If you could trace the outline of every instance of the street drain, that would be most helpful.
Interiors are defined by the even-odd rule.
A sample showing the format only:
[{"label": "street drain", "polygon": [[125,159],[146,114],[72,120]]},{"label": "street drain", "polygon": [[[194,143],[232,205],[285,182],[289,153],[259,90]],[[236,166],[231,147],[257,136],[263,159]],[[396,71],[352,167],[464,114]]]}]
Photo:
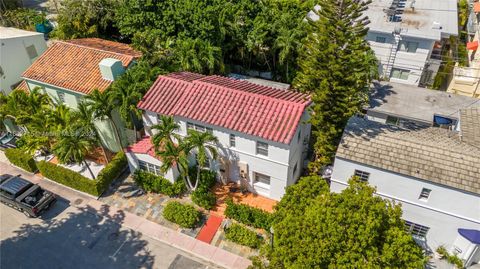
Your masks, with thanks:
[{"label": "street drain", "polygon": [[76,199],[74,202],[75,205],[80,205],[83,201],[83,199]]}]

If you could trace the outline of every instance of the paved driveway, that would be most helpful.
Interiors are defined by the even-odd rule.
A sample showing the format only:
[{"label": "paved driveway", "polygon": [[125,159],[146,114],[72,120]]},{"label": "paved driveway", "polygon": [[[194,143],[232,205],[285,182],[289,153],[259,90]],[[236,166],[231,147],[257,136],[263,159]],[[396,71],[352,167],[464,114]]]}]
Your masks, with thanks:
[{"label": "paved driveway", "polygon": [[130,229],[122,228],[121,221],[123,217],[121,213],[110,216],[106,215],[102,217],[92,213],[88,208],[78,208],[70,206],[66,200],[61,200],[39,219],[29,219],[19,212],[0,203],[0,268],[4,269],[37,268],[53,269],[58,268],[147,268],[190,269],[217,268],[203,261],[184,252]]}]

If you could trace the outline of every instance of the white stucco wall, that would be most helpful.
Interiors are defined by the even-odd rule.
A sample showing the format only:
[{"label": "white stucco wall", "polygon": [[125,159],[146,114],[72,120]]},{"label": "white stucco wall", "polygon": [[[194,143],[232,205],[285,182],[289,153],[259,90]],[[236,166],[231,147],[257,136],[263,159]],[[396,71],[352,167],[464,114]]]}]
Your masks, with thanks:
[{"label": "white stucco wall", "polygon": [[[159,160],[147,154],[140,154],[136,153],[126,152],[126,154],[128,161],[129,168],[132,174],[135,170],[139,169],[139,167],[138,160],[143,161],[154,165],[161,166],[162,162]],[[174,169],[170,169],[162,176],[167,179],[172,183],[174,183],[176,178],[178,177],[178,170]]]},{"label": "white stucco wall", "polygon": [[[430,56],[433,48],[434,42],[433,40],[416,38],[403,35],[401,41],[405,41],[418,42],[418,47],[415,53],[401,51],[397,51],[393,67],[394,68],[409,70],[410,72],[407,80],[392,78],[390,78],[390,81],[412,85],[418,85],[426,62]],[[380,77],[384,74],[386,67],[394,41],[394,36],[390,33],[385,33],[369,31],[366,38],[374,52],[377,58],[381,63],[379,67]],[[376,42],[376,37],[383,37],[386,39],[385,43]]]},{"label": "white stucco wall", "polygon": [[[44,53],[47,48],[47,46],[42,33],[31,32],[33,35],[8,38],[0,34],[0,67],[2,68],[4,75],[0,77],[0,89],[5,95],[12,91],[11,86],[21,82],[21,75],[40,55]],[[38,56],[31,59],[28,54],[26,48],[32,45],[34,46]]]},{"label": "white stucco wall", "polygon": [[[187,136],[187,121],[196,124],[211,128],[213,129],[213,135],[217,137],[219,142],[217,146],[220,155],[230,161],[229,169],[229,180],[237,182],[241,180],[239,167],[242,163],[246,163],[248,167],[247,179],[249,186],[249,190],[273,199],[280,200],[284,193],[287,186],[296,182],[300,174],[302,161],[303,143],[305,138],[310,132],[309,126],[302,126],[301,138],[298,143],[302,144],[302,146],[297,146],[297,137],[295,136],[291,142],[294,146],[284,144],[266,140],[239,132],[179,117],[174,118],[180,126],[179,134],[182,136]],[[270,176],[270,189],[256,188],[253,186],[254,172]],[[149,128],[152,125],[157,123],[157,114],[146,110],[143,114],[143,120],[148,134],[152,135]],[[256,141],[268,143],[268,156],[256,155]],[[221,165],[219,161],[211,163],[211,169],[219,172]],[[230,134],[236,135],[236,143],[235,147],[230,147]],[[292,174],[295,163],[299,163],[297,167],[297,171],[293,177]],[[294,154],[292,154],[291,148],[295,148]],[[297,128],[297,135],[299,131]]]},{"label": "white stucco wall", "polygon": [[[453,247],[455,241],[459,235],[457,231],[458,228],[476,229],[480,230],[480,195],[461,191],[453,188],[410,177],[339,158],[336,158],[332,175],[331,191],[340,192],[347,187],[347,181],[353,176],[355,169],[370,173],[369,184],[377,188],[377,194],[385,198],[391,199],[400,202],[402,205],[404,219],[430,228],[426,237],[426,243],[431,250],[435,250],[438,246],[443,245],[448,249]],[[423,201],[418,199],[423,187],[431,190],[428,201]]]}]

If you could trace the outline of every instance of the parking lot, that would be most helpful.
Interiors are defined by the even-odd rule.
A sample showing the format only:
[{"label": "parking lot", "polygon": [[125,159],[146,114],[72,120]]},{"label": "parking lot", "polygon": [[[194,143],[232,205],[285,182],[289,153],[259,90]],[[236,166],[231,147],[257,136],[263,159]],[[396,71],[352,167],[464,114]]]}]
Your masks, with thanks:
[{"label": "parking lot", "polygon": [[60,199],[55,206],[45,213],[41,218],[29,219],[21,213],[3,204],[0,204],[0,268],[4,269],[15,268],[43,268],[47,269],[60,268],[163,268],[174,269],[217,268],[189,254],[132,230],[121,227],[123,214],[105,215],[104,217],[93,214],[90,208],[78,208],[70,206],[67,201]]}]

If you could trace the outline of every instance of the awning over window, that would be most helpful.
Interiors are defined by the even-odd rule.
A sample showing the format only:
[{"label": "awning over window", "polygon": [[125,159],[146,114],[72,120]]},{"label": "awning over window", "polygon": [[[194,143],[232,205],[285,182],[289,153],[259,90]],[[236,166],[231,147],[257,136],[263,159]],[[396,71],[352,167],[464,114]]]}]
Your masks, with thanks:
[{"label": "awning over window", "polygon": [[480,11],[480,2],[474,2],[473,9],[474,7],[474,12],[477,13],[479,13]]},{"label": "awning over window", "polygon": [[458,228],[458,233],[471,242],[475,244],[480,244],[480,232],[479,230],[469,229],[464,229],[460,228],[459,230]]}]

